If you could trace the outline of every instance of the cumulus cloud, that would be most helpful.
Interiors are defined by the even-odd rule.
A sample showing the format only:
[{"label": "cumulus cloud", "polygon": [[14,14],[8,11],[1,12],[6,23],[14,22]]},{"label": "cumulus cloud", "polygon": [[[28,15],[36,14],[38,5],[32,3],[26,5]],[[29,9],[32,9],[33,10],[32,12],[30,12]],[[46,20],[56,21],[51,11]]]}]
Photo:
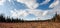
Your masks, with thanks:
[{"label": "cumulus cloud", "polygon": [[35,2],[37,1],[35,0],[17,0],[17,2],[24,3],[29,9],[33,9],[37,8],[39,4]]},{"label": "cumulus cloud", "polygon": [[0,0],[0,5],[3,5],[6,0]]},{"label": "cumulus cloud", "polygon": [[45,0],[44,2],[40,3],[40,5],[46,4],[51,1],[49,0]]},{"label": "cumulus cloud", "polygon": [[54,2],[48,7],[51,8],[52,8],[58,5],[59,4],[59,0],[54,0]]}]

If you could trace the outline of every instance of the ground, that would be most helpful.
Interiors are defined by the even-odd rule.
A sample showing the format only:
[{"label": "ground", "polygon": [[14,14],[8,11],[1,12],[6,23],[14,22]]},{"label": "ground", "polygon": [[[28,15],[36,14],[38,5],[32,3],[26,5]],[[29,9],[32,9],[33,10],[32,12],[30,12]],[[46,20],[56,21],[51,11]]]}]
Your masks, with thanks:
[{"label": "ground", "polygon": [[0,23],[0,28],[60,28],[60,23],[56,22],[25,22],[21,23]]}]

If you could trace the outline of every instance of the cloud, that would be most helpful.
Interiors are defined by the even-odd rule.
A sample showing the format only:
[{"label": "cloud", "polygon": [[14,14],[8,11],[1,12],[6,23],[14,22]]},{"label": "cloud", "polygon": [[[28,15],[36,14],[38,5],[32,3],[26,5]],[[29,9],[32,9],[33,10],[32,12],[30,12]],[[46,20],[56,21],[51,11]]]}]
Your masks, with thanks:
[{"label": "cloud", "polygon": [[[19,0],[17,1],[25,4],[27,5],[25,6],[27,6],[31,9],[24,9],[26,10],[21,9],[17,10],[18,9],[10,10],[10,14],[12,15],[9,16],[13,17],[18,18],[22,17],[21,18],[23,17],[25,20],[29,20],[24,18],[24,17],[29,16],[27,15],[32,14],[36,16],[35,18],[34,18],[30,20],[35,20],[36,17],[36,20],[42,20],[51,19],[53,15],[57,12],[60,13],[60,4],[57,6],[53,5],[56,6],[54,8],[50,10],[46,10],[36,9],[34,8],[38,7],[39,4],[34,2],[36,1],[34,0],[35,1],[31,0],[29,1],[23,0]],[[49,1],[50,0],[46,0],[46,2],[43,2],[42,5],[48,3]],[[51,5],[50,9],[52,7]],[[31,2],[31,3],[30,4],[30,2]],[[32,4],[32,2],[33,2],[33,3]],[[54,3],[54,2],[53,1],[53,3]],[[5,10],[5,12],[6,12],[6,11]],[[7,12],[8,12],[8,11],[7,10]],[[1,12],[0,11],[0,13],[1,13]],[[51,16],[51,14],[52,14],[52,15]]]},{"label": "cloud", "polygon": [[43,14],[44,17],[48,12],[49,11],[44,11]]},{"label": "cloud", "polygon": [[3,5],[6,0],[0,0],[0,5]]},{"label": "cloud", "polygon": [[[51,10],[38,10],[38,9],[31,10],[31,9],[25,9],[25,10],[20,9],[20,10],[17,10],[15,9],[10,11],[11,12],[11,16],[16,18],[23,18],[24,20],[28,20],[28,19],[24,18],[27,17],[29,14],[32,14],[36,16],[35,18],[33,18],[33,20],[47,20],[53,18],[53,16],[55,15],[56,12],[57,12],[58,10],[57,11],[55,10],[56,8]],[[29,20],[30,20],[30,19]]]},{"label": "cloud", "polygon": [[40,3],[40,5],[46,4],[51,1],[49,0],[45,0],[44,2]]},{"label": "cloud", "polygon": [[50,12],[46,14],[53,14],[51,13],[56,14],[57,11],[57,14],[60,14],[60,4],[59,0],[54,0],[54,1],[49,7],[49,8],[53,8],[54,9],[47,11]]},{"label": "cloud", "polygon": [[11,0],[7,0],[10,2],[11,2]]},{"label": "cloud", "polygon": [[[52,10],[50,10],[51,12],[48,13],[51,14],[54,13],[55,14],[57,12],[57,14],[60,14],[60,1],[59,0],[56,0],[49,6],[49,8],[53,8]],[[54,7],[54,8],[53,7]]]},{"label": "cloud", "polygon": [[59,0],[54,0],[54,2],[48,7],[51,8],[52,8],[58,5],[59,4]]},{"label": "cloud", "polygon": [[37,9],[31,10],[30,9],[28,10],[30,14],[34,14],[36,16],[41,16],[43,12],[42,10],[35,10]]},{"label": "cloud", "polygon": [[[21,18],[23,17],[23,19],[28,20],[24,18],[27,17],[29,14],[32,14],[36,16],[36,20],[38,20],[39,17],[40,20],[43,20],[47,14],[48,12],[48,10],[47,11],[43,11],[43,10],[36,10],[36,9],[32,10],[31,9],[26,9],[26,10],[17,10],[15,9],[14,11],[13,10],[11,10],[11,15],[12,17],[19,18],[20,16]],[[21,16],[22,16],[22,17]],[[43,18],[43,19],[42,19]],[[35,20],[35,19],[34,20]]]},{"label": "cloud", "polygon": [[56,14],[60,14],[60,2],[55,8],[54,6],[54,11],[58,13]]},{"label": "cloud", "polygon": [[11,10],[11,16],[14,17],[18,18],[21,17],[26,17],[29,13],[24,10],[15,10],[17,9],[13,10],[15,11]]},{"label": "cloud", "polygon": [[[54,13],[52,13],[53,11],[51,12],[51,10],[38,10],[38,9],[34,9],[34,10],[28,10],[29,11],[29,14],[32,14],[36,16],[36,18],[34,20],[47,20],[47,19],[51,19],[54,16]],[[51,12],[51,13],[50,12]],[[50,13],[50,14],[49,14]],[[52,14],[52,15],[51,15]]]},{"label": "cloud", "polygon": [[17,2],[24,3],[29,9],[33,9],[37,8],[39,4],[35,2],[37,1],[35,0],[17,0]]}]

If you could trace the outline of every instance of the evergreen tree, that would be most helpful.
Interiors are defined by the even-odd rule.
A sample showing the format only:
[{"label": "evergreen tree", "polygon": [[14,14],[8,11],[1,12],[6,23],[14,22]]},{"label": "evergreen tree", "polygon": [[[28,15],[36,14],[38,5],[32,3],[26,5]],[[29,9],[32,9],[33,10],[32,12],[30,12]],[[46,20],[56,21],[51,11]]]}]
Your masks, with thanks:
[{"label": "evergreen tree", "polygon": [[5,16],[4,18],[2,13],[0,16],[0,22],[5,22]]}]

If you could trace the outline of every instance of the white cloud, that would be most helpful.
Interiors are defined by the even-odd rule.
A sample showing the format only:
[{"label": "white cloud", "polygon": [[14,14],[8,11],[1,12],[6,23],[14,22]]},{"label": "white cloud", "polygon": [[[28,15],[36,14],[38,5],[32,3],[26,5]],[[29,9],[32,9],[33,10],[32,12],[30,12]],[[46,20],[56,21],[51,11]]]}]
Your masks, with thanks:
[{"label": "white cloud", "polygon": [[34,9],[36,10],[28,10],[30,14],[34,14],[36,16],[41,16],[43,12],[42,10],[38,10]]},{"label": "white cloud", "polygon": [[11,0],[7,0],[10,2],[11,2]]},{"label": "white cloud", "polygon": [[[17,9],[13,10],[15,11],[11,10],[11,16],[16,18],[20,18],[18,17],[22,16],[21,19],[23,17],[24,20],[28,20],[26,18],[24,18],[30,14],[32,14],[36,16],[36,19],[32,19],[35,20],[39,20],[37,19],[44,20],[46,20],[52,18],[46,15],[48,14],[48,15],[53,14],[51,11],[51,14],[49,10],[44,11],[42,10],[38,10],[34,9],[34,10],[29,9],[23,10],[15,10]],[[45,17],[46,16],[46,19]],[[48,19],[48,17],[49,17],[49,18]],[[44,19],[42,19],[42,18],[43,18]]]},{"label": "white cloud", "polygon": [[52,8],[58,5],[59,4],[59,0],[54,0],[54,2],[48,7],[51,8]]},{"label": "white cloud", "polygon": [[48,12],[49,11],[44,11],[43,14],[44,17]]},{"label": "white cloud", "polygon": [[30,14],[32,14],[36,16],[36,20],[41,19],[39,20],[44,20],[51,19],[53,15],[51,16],[47,16],[55,13],[51,13],[54,11],[51,12],[51,10],[47,10],[43,11],[45,10],[39,10],[35,9],[33,10],[28,10]]},{"label": "white cloud", "polygon": [[11,10],[11,16],[14,17],[18,18],[22,16],[22,17],[26,17],[28,14],[29,13],[24,10],[13,10],[15,11]]},{"label": "white cloud", "polygon": [[0,0],[0,5],[3,5],[6,0]]},{"label": "white cloud", "polygon": [[49,0],[45,0],[44,2],[40,3],[40,5],[46,4],[51,1]]},{"label": "white cloud", "polygon": [[[20,16],[25,17],[28,16],[29,14],[32,14],[36,16],[36,21],[39,18],[41,20],[51,19],[53,15],[52,16],[50,16],[51,14],[55,14],[57,12],[60,13],[60,7],[57,6],[57,7],[54,8],[54,9],[51,9],[51,10],[46,10],[44,11],[45,10],[35,9],[38,6],[36,5],[37,3],[35,3],[33,4],[32,1],[29,1],[29,2],[28,1],[24,1],[24,0],[18,0],[18,2],[22,2],[22,3],[25,3],[30,9],[25,9],[25,10],[23,10],[21,9],[21,10],[16,10],[15,8],[14,10],[11,10],[11,15],[13,17],[15,16],[15,17],[18,17],[19,18]],[[55,2],[53,2],[54,3],[54,6],[52,6],[50,5],[51,7],[50,8],[54,7],[54,6],[56,6],[58,2],[56,2],[56,5],[55,5]],[[29,20],[24,18],[25,20]],[[49,1],[44,4],[48,3]],[[25,3],[25,2],[28,2],[28,3]],[[47,15],[49,15],[48,17]],[[33,20],[35,20],[34,18]],[[36,2],[34,1],[34,2]],[[34,6],[36,6],[34,7]],[[58,0],[57,1],[58,1]],[[30,2],[31,2],[31,3]],[[34,4],[35,4],[35,5]],[[52,4],[53,5],[53,4]],[[34,6],[33,6],[34,5]],[[60,6],[60,5],[59,5]],[[32,20],[32,19],[31,19]]]},{"label": "white cloud", "polygon": [[58,6],[54,7],[54,11],[58,13],[56,14],[60,14],[60,4],[59,2]]},{"label": "white cloud", "polygon": [[33,0],[17,0],[17,2],[24,3],[29,9],[33,9],[37,8],[39,4],[35,2],[37,1]]},{"label": "white cloud", "polygon": [[[29,13],[32,14],[36,16],[36,20],[47,20],[47,19],[51,19],[53,15],[52,16],[48,16],[52,14],[55,14],[48,10],[45,10],[45,11],[44,10],[29,10]],[[51,13],[50,12],[51,12]],[[50,13],[50,14],[49,14]],[[35,20],[35,19],[34,20]]]},{"label": "white cloud", "polygon": [[[36,16],[36,18],[40,17],[44,15],[45,17],[47,11],[37,10],[35,8],[34,10],[31,10],[31,9],[26,9],[26,10],[17,10],[16,9],[13,11],[13,10],[11,10],[11,15],[13,17],[19,18],[20,16],[25,17],[28,16],[29,14],[32,14]],[[44,13],[45,12],[45,13]],[[45,15],[44,14],[45,14]]]}]

